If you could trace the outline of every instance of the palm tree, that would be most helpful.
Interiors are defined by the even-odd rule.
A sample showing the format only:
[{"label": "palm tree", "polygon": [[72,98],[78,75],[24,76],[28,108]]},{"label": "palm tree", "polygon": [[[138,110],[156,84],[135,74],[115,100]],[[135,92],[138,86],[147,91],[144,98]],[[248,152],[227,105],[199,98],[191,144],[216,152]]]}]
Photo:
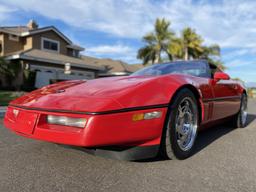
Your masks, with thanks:
[{"label": "palm tree", "polygon": [[[152,32],[148,34],[143,37],[143,40],[147,45],[139,49],[138,53],[137,58],[143,60],[143,64],[146,64],[150,62],[154,63],[158,63],[162,61],[161,54],[163,53],[167,53],[167,48],[170,43],[171,39],[174,37],[174,33],[171,31],[169,29],[171,23],[163,18],[164,19],[157,19],[155,23],[154,32]],[[170,54],[168,54],[170,59]]]},{"label": "palm tree", "polygon": [[207,59],[212,56],[216,56],[219,57],[221,53],[221,50],[219,46],[220,45],[215,44],[208,46],[204,46],[202,47],[203,51],[199,53],[198,52],[198,57],[201,58]]},{"label": "palm tree", "polygon": [[183,43],[181,39],[182,38],[173,38],[172,42],[168,45],[167,52],[170,60],[184,59],[182,58],[184,58]]},{"label": "palm tree", "polygon": [[203,39],[192,29],[188,27],[188,28],[183,29],[181,36],[181,40],[183,45],[184,58],[182,59],[187,60],[188,60],[191,58],[195,58],[197,57],[197,53],[203,52],[202,45]]},{"label": "palm tree", "polygon": [[170,45],[169,43],[168,50],[168,54],[172,55],[175,59],[182,59],[186,60],[193,59],[197,59],[203,52],[203,45],[202,47],[203,40],[200,35],[197,34],[194,29],[188,28],[184,28],[181,33],[181,37],[175,38],[172,41]]},{"label": "palm tree", "polygon": [[173,56],[174,59],[182,59],[187,60],[192,58],[193,59],[204,59],[208,61],[210,63],[217,65],[220,69],[224,70],[226,68],[220,58],[221,52],[219,45],[215,44],[208,46],[202,46],[203,40],[195,31],[190,28],[185,28],[182,32],[181,37],[179,38],[174,38],[171,43],[168,47],[168,53]]},{"label": "palm tree", "polygon": [[203,40],[201,36],[197,34],[195,30],[188,27],[182,30],[180,37],[175,37],[175,34],[169,30],[170,22],[163,19],[157,19],[155,23],[155,28],[154,32],[149,33],[143,37],[143,41],[147,44],[139,50],[138,53],[137,58],[143,60],[143,64],[152,63],[158,63],[162,61],[161,54],[166,53],[168,57],[167,60],[171,60],[169,61],[180,59],[186,60],[193,59],[205,59],[209,62],[219,66],[222,69],[226,69],[220,57],[221,52],[219,45],[215,44],[210,46],[203,46]]}]

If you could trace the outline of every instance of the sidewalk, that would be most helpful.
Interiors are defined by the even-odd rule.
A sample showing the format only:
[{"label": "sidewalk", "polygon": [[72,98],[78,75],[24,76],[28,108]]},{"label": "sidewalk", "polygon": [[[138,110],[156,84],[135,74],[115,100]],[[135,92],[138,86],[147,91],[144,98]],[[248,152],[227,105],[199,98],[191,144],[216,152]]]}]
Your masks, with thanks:
[{"label": "sidewalk", "polygon": [[6,108],[8,107],[4,107],[0,106],[0,118],[3,118],[6,111]]}]

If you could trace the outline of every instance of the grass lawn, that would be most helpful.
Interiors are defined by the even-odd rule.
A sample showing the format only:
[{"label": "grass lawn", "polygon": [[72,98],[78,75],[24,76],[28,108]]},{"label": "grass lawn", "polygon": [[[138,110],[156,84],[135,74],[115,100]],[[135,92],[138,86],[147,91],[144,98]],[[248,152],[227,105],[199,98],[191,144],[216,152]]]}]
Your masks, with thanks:
[{"label": "grass lawn", "polygon": [[23,92],[7,91],[0,91],[0,106],[7,106],[10,101],[15,99],[15,98],[19,97],[25,93]]}]

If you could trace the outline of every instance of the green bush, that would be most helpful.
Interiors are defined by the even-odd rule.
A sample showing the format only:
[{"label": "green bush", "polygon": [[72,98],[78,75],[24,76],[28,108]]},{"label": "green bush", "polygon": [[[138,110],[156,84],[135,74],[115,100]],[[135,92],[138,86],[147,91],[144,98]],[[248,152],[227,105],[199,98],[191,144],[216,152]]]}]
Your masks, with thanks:
[{"label": "green bush", "polygon": [[10,103],[9,102],[23,95],[25,92],[8,91],[0,91],[0,106],[6,106]]}]

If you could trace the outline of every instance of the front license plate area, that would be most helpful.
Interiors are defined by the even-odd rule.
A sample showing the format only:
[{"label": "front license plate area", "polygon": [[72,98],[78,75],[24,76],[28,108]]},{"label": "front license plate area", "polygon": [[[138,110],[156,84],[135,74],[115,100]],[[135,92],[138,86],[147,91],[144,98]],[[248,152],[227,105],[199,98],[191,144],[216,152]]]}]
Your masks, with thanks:
[{"label": "front license plate area", "polygon": [[29,112],[19,111],[19,113],[16,118],[16,131],[25,134],[32,134],[33,132],[34,126],[35,126],[38,114]]}]

